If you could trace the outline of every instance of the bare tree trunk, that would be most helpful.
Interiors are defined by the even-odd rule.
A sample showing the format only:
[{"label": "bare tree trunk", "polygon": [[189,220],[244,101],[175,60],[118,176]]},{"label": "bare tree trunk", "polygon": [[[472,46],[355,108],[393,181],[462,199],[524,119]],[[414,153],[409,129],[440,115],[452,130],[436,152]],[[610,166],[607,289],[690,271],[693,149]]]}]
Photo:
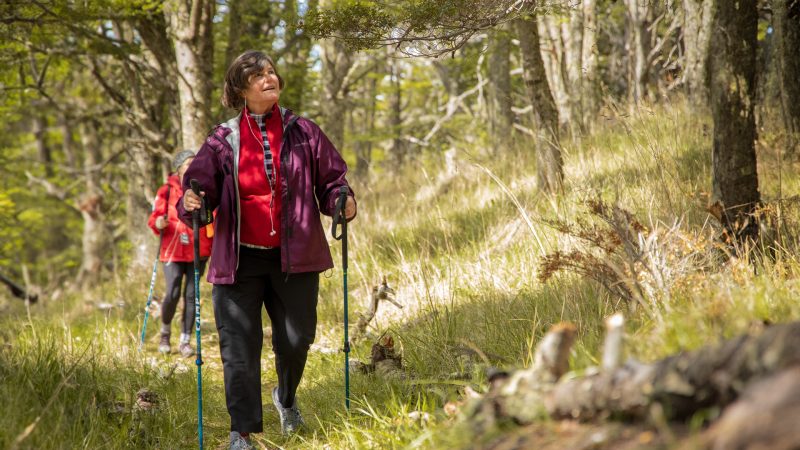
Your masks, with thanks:
[{"label": "bare tree trunk", "polygon": [[756,0],[739,0],[737,9],[721,2],[715,5],[709,60],[711,105],[714,124],[712,160],[713,194],[712,202],[721,207],[723,224],[727,231],[740,238],[757,236],[758,228],[751,214],[760,202],[755,148],[756,130],[754,113],[757,31],[758,14]]},{"label": "bare tree trunk", "polygon": [[390,59],[390,77],[391,89],[389,111],[389,128],[393,136],[392,145],[390,150],[392,159],[398,167],[404,164],[406,157],[406,147],[405,143],[402,139],[402,97],[401,70],[398,66],[400,62],[396,59]]},{"label": "bare tree trunk", "polygon": [[523,64],[523,76],[534,112],[537,124],[538,137],[537,142],[537,186],[544,192],[550,193],[560,191],[563,185],[563,164],[559,134],[558,113],[546,76],[544,63],[540,51],[538,29],[535,15],[527,18],[515,20],[516,31],[520,42],[520,48]]},{"label": "bare tree trunk", "polygon": [[[459,94],[459,85],[457,76],[454,76],[453,72],[449,66],[440,60],[433,60],[432,63],[445,89],[445,91],[450,98],[456,98]],[[446,99],[440,103],[439,106],[446,104]]]},{"label": "bare tree trunk", "polygon": [[104,195],[96,180],[98,173],[96,166],[101,160],[100,142],[97,135],[96,123],[88,122],[81,125],[81,139],[83,147],[84,163],[85,191],[80,200],[78,206],[83,219],[82,252],[81,266],[78,273],[77,284],[83,288],[98,286],[101,276],[101,271],[109,241],[106,229],[103,208]]},{"label": "bare tree trunk", "polygon": [[52,177],[54,172],[52,167],[53,161],[50,147],[48,146],[46,134],[47,123],[39,111],[42,111],[42,105],[35,101],[34,110],[30,114],[32,122],[32,133],[35,139],[38,157],[39,161],[43,166],[46,177]]},{"label": "bare tree trunk", "polygon": [[75,154],[73,135],[73,130],[71,122],[71,119],[64,114],[60,114],[59,117],[59,125],[62,131],[62,150],[65,156],[65,162],[67,167],[73,168],[77,166],[77,158]]},{"label": "bare tree trunk", "polygon": [[181,111],[181,140],[183,148],[198,149],[204,141],[212,122],[209,108],[213,62],[213,36],[212,29],[215,4],[214,0],[194,0],[190,1],[170,0],[164,4],[164,12],[168,20],[169,29],[175,50],[177,65],[178,91]]},{"label": "bare tree trunk", "polygon": [[714,0],[683,0],[683,41],[685,50],[683,80],[690,100],[697,105],[702,104],[708,101],[707,70],[707,64],[708,52],[711,35],[711,29],[712,9]]},{"label": "bare tree trunk", "polygon": [[[352,54],[338,38],[328,38],[320,42],[321,52],[323,97],[321,106],[324,131],[333,144],[341,150],[344,144],[345,120],[345,112],[347,105],[347,99],[345,91],[345,80],[354,63],[354,59]],[[330,0],[323,0],[320,6],[325,7]]]},{"label": "bare tree trunk", "polygon": [[582,69],[583,73],[582,82],[582,91],[581,95],[583,116],[582,120],[585,131],[590,131],[593,125],[595,115],[599,109],[600,91],[599,81],[597,73],[597,67],[598,63],[597,56],[597,12],[596,0],[583,0],[583,16]]},{"label": "bare tree trunk", "polygon": [[[299,112],[303,110],[307,88],[307,82],[309,71],[309,60],[312,44],[311,39],[307,33],[297,27],[301,18],[298,11],[297,0],[285,1],[284,17],[287,23],[286,28],[286,46],[280,53],[284,63],[281,69],[287,82],[286,87],[282,95],[282,103],[294,110]],[[313,13],[318,9],[318,0],[306,1],[306,14]]]},{"label": "bare tree trunk", "polygon": [[377,78],[371,76],[363,89],[363,98],[368,98],[366,108],[361,108],[363,111],[363,119],[361,122],[361,127],[356,126],[361,132],[361,138],[355,143],[356,161],[355,175],[357,179],[365,180],[369,175],[369,168],[371,164],[372,148],[372,141],[369,137],[374,133],[375,116],[377,103],[376,97],[377,89]]},{"label": "bare tree trunk", "polygon": [[564,55],[560,28],[557,18],[551,15],[538,15],[536,21],[538,30],[540,54],[550,88],[558,113],[558,117],[560,126],[567,128],[572,120],[569,94],[567,90],[567,80],[563,61]]},{"label": "bare tree trunk", "polygon": [[796,156],[800,148],[800,0],[773,0],[773,5],[776,47],[779,67],[779,82],[784,122],[788,136],[788,153]]},{"label": "bare tree trunk", "polygon": [[228,40],[225,52],[225,58],[224,67],[228,67],[233,61],[243,50],[240,46],[242,31],[242,0],[227,0],[228,11],[227,15],[228,19]]},{"label": "bare tree trunk", "polygon": [[564,5],[568,12],[568,18],[562,21],[561,29],[564,46],[564,65],[566,69],[567,89],[571,120],[568,125],[573,139],[578,139],[582,133],[584,126],[581,122],[583,117],[581,93],[582,95],[582,69],[583,21],[583,9],[580,1],[570,0],[564,0]]},{"label": "bare tree trunk", "polygon": [[493,150],[498,148],[505,151],[510,147],[514,114],[512,110],[510,64],[511,37],[509,27],[505,25],[498,28],[491,34],[489,48],[488,76],[489,82],[487,86],[488,102],[489,128]]},{"label": "bare tree trunk", "polygon": [[637,105],[647,98],[648,68],[648,64],[647,57],[649,52],[647,47],[649,42],[647,31],[647,18],[649,14],[650,6],[648,2],[641,0],[625,0],[627,12],[629,29],[629,55],[633,55],[629,66],[629,97],[632,103]]}]

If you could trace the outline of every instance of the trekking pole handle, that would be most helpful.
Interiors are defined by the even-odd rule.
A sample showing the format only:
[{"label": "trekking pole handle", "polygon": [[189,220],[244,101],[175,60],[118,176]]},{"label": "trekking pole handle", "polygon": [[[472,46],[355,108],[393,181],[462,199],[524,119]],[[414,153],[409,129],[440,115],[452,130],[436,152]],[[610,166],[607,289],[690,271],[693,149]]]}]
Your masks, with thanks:
[{"label": "trekking pole handle", "polygon": [[346,221],[345,210],[346,200],[349,193],[349,188],[346,186],[342,186],[339,191],[339,195],[333,217],[331,233],[335,240],[341,240],[344,234],[344,231],[337,236],[337,228],[340,223],[344,224]]},{"label": "trekking pole handle", "polygon": [[190,179],[190,185],[193,192],[198,196],[200,196],[200,186],[199,182],[195,179]]}]

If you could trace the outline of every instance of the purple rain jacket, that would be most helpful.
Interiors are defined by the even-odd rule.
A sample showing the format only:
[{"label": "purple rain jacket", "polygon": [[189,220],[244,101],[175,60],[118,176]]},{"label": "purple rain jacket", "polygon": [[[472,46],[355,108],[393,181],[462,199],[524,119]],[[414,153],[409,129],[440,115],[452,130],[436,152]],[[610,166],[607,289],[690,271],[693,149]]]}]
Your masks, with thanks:
[{"label": "purple rain jacket", "polygon": [[[334,214],[340,186],[350,187],[345,177],[347,166],[337,150],[315,123],[308,119],[296,115],[288,109],[280,108],[284,128],[280,154],[282,212],[281,217],[281,268],[284,273],[320,272],[334,267],[319,212],[329,216]],[[217,126],[207,138],[186,172],[182,182],[184,193],[190,189],[189,180],[196,179],[205,193],[206,208],[211,211],[216,210],[214,242],[212,248],[207,279],[212,284],[232,284],[236,282],[236,272],[239,263],[240,219],[238,184],[238,166],[240,146],[240,114]],[[192,213],[185,210],[182,199],[177,205],[180,219],[189,225],[192,221]]]}]

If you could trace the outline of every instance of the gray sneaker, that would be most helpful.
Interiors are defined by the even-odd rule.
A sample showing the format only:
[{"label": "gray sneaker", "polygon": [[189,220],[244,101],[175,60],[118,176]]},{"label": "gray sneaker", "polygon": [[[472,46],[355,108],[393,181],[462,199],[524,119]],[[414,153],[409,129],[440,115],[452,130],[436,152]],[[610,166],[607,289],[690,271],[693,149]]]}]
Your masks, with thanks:
[{"label": "gray sneaker", "polygon": [[233,431],[230,434],[230,441],[229,450],[254,450],[255,448],[250,441],[249,437],[243,437],[239,432]]},{"label": "gray sneaker", "polygon": [[298,409],[296,404],[289,408],[284,408],[281,403],[278,396],[278,389],[276,386],[272,392],[272,396],[273,402],[280,416],[281,428],[283,434],[286,435],[292,434],[305,425],[304,421]]},{"label": "gray sneaker", "polygon": [[161,334],[160,342],[158,347],[158,351],[163,354],[169,354],[171,350],[170,345],[170,334],[164,333]]},{"label": "gray sneaker", "polygon": [[193,349],[190,344],[186,343],[181,343],[179,347],[180,354],[184,357],[187,358],[195,355],[195,353]]}]

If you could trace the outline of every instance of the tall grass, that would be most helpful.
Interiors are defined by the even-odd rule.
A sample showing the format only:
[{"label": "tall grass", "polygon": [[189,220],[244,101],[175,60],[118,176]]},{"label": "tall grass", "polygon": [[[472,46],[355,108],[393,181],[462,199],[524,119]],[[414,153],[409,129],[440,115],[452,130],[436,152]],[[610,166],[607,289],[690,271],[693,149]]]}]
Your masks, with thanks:
[{"label": "tall grass", "polygon": [[[677,104],[642,111],[638,116],[614,119],[596,133],[566,148],[566,192],[550,198],[536,192],[534,156],[522,140],[502,158],[489,158],[473,151],[457,151],[455,171],[448,171],[437,161],[418,162],[395,176],[381,174],[373,185],[359,187],[359,216],[350,228],[350,323],[367,307],[369,290],[385,276],[404,308],[382,304],[366,338],[354,344],[352,356],[366,360],[373,340],[386,331],[393,335],[404,356],[405,377],[385,379],[377,375],[352,374],[352,410],[344,410],[341,273],[338,268],[322,275],[317,338],[297,400],[310,427],[289,439],[278,434],[277,416],[265,396],[265,432],[254,438],[259,445],[270,448],[457,448],[473,442],[441,409],[444,404],[459,397],[465,386],[485,390],[485,369],[492,365],[510,369],[530,365],[532,349],[549,326],[565,320],[576,324],[579,338],[570,362],[577,371],[596,364],[604,317],[621,310],[628,314],[629,355],[644,361],[777,322],[800,318],[795,277],[800,265],[792,254],[797,239],[786,239],[777,253],[727,261],[699,270],[688,270],[669,288],[669,308],[658,302],[651,312],[634,310],[596,284],[569,273],[560,273],[544,285],[536,280],[543,253],[574,247],[575,240],[553,229],[552,220],[589,222],[584,201],[599,198],[625,207],[651,228],[676,227],[683,235],[700,238],[715,233],[705,209],[710,182],[710,122]],[[95,290],[34,308],[32,323],[16,309],[0,320],[0,399],[9,413],[0,416],[0,447],[39,448],[190,448],[196,444],[195,367],[190,360],[155,355],[157,325],[151,327],[144,355],[135,351],[149,272],[143,268]],[[209,448],[224,446],[228,435],[221,369],[209,299],[210,286],[203,284],[206,442]],[[760,145],[765,198],[774,199],[780,189],[769,175],[777,163],[766,139]],[[156,409],[146,412],[135,408],[136,391],[146,386],[162,399]],[[267,341],[262,364],[263,393],[274,385],[274,361]],[[93,306],[98,299],[120,301],[126,306],[103,313]],[[784,169],[782,186],[797,186],[799,177]],[[787,207],[784,222],[800,218]],[[340,258],[338,244],[331,242],[336,262]]]}]

